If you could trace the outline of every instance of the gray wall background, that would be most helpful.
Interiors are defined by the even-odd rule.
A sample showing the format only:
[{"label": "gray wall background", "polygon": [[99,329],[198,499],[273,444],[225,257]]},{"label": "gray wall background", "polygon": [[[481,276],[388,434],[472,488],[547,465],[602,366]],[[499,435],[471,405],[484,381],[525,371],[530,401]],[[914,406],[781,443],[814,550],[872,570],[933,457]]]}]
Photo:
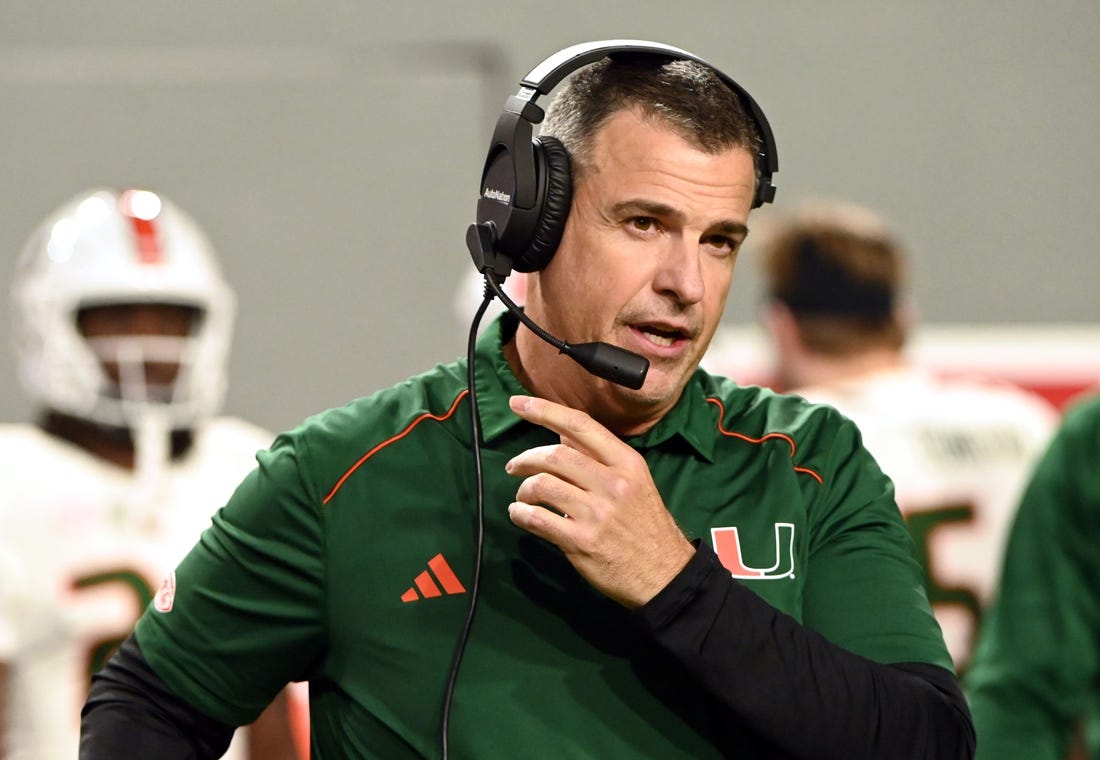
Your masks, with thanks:
[{"label": "gray wall background", "polygon": [[[457,285],[470,266],[463,239],[473,213],[481,162],[498,110],[523,74],[556,49],[590,39],[634,37],[672,43],[711,60],[751,91],[769,117],[779,146],[779,209],[810,196],[840,196],[871,205],[892,218],[914,253],[913,292],[925,323],[989,325],[1096,323],[1100,264],[1093,211],[1100,172],[1100,5],[1094,0],[1049,0],[1043,3],[950,0],[627,3],[565,0],[549,3],[236,0],[174,2],[1,0],[0,16],[0,248],[6,279],[25,238],[41,218],[77,191],[96,185],[142,185],[158,189],[192,213],[212,238],[239,297],[239,313],[227,410],[277,429],[464,352],[465,331],[452,306]],[[733,327],[753,322],[759,294],[750,245],[741,262],[726,319]],[[0,356],[0,420],[28,417],[9,351]]]}]

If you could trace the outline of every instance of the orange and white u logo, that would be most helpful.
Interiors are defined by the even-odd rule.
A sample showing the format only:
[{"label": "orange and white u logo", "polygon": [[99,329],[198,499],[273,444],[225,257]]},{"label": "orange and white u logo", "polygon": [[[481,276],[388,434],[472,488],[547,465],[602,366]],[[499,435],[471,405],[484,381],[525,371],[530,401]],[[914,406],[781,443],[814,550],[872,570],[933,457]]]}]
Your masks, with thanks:
[{"label": "orange and white u logo", "polygon": [[737,527],[711,528],[713,547],[720,561],[730,572],[732,577],[740,579],[768,580],[794,577],[794,523],[775,523],[775,562],[769,567],[751,567],[745,563]]}]

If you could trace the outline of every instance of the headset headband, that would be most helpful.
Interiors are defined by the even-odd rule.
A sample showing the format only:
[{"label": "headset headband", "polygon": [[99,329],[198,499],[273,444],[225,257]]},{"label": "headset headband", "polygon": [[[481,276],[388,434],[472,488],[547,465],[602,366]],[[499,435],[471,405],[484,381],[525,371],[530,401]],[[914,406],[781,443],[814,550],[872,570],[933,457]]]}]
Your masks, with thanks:
[{"label": "headset headband", "polygon": [[760,107],[744,88],[708,61],[682,49],[661,43],[629,39],[618,39],[582,43],[565,48],[551,55],[532,69],[520,82],[521,88],[528,88],[540,95],[547,94],[572,72],[605,57],[635,53],[665,55],[670,58],[695,61],[713,71],[742,100],[757,128],[763,144],[760,151],[761,185],[767,188],[766,195],[761,202],[770,202],[774,199],[775,187],[771,182],[771,175],[779,170],[774,138],[769,124]]},{"label": "headset headband", "polygon": [[[744,88],[710,63],[682,49],[656,42],[626,39],[596,41],[574,45],[556,52],[534,67],[521,81],[518,93],[509,97],[495,126],[483,171],[476,223],[471,229],[467,241],[479,272],[491,266],[499,277],[507,277],[515,260],[524,262],[520,271],[531,271],[546,264],[555,249],[568,212],[571,183],[568,177],[568,154],[561,148],[555,148],[549,138],[533,139],[533,126],[542,122],[545,112],[534,101],[553,90],[567,75],[602,58],[636,54],[697,62],[713,72],[741,100],[760,137],[755,163],[759,173],[751,207],[774,201],[776,187],[771,180],[779,165],[772,131],[762,110]],[[490,261],[492,254],[503,254],[509,261]]]}]

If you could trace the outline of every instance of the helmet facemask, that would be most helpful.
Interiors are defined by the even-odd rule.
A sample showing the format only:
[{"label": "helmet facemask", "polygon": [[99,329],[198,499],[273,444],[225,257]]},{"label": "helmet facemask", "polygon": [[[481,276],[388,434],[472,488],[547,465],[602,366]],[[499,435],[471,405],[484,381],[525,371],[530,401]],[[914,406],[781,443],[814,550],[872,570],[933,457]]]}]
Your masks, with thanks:
[{"label": "helmet facemask", "polygon": [[188,421],[202,418],[202,410],[193,408],[199,399],[193,379],[201,344],[203,314],[196,307],[173,304],[107,304],[79,309],[76,318],[78,331],[100,368],[96,393],[96,418],[114,425],[130,427],[137,416],[153,408],[178,427],[189,427]]}]

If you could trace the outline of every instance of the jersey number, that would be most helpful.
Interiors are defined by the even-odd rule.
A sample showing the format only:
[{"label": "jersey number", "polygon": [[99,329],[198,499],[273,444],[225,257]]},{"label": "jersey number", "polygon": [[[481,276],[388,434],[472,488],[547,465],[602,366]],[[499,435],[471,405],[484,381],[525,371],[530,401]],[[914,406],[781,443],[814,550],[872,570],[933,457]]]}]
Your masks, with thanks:
[{"label": "jersey number", "polygon": [[940,580],[940,576],[931,547],[933,533],[956,524],[971,524],[974,520],[974,507],[967,503],[957,503],[930,510],[911,513],[905,518],[915,546],[916,553],[925,575],[925,589],[932,607],[953,606],[963,609],[971,620],[970,649],[976,637],[981,618],[982,608],[978,596],[972,588],[956,585],[948,585]]}]

